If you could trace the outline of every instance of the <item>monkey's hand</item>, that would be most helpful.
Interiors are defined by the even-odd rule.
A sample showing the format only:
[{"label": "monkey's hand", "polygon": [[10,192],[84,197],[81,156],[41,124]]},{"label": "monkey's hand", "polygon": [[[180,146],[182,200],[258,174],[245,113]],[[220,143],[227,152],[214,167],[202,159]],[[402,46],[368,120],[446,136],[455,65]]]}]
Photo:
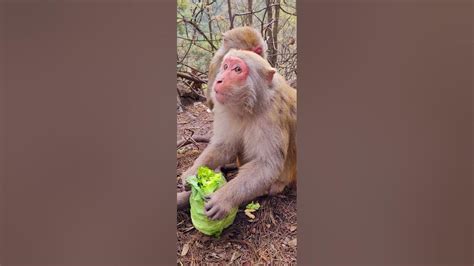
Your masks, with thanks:
[{"label": "monkey's hand", "polygon": [[235,206],[234,206],[232,198],[230,198],[228,193],[226,193],[226,188],[229,184],[226,184],[218,190],[207,197],[207,201],[205,205],[206,215],[212,220],[219,220],[225,218]]},{"label": "monkey's hand", "polygon": [[187,183],[187,179],[190,175],[186,173],[185,173],[180,176],[181,183],[184,190],[184,191],[188,191],[192,189],[191,188],[189,184]]}]

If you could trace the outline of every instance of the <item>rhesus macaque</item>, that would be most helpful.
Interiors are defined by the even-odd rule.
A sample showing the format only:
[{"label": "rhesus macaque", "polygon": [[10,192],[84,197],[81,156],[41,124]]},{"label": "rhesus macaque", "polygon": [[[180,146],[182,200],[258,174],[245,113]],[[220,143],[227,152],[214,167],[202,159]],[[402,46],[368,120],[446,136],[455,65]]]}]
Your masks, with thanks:
[{"label": "rhesus macaque", "polygon": [[267,46],[263,39],[262,35],[258,31],[251,27],[246,26],[244,27],[238,27],[228,31],[223,34],[223,43],[212,59],[209,67],[208,76],[208,87],[206,92],[207,104],[212,111],[214,105],[212,101],[211,93],[213,85],[215,79],[220,65],[225,54],[231,49],[238,49],[252,51],[256,53],[266,59],[266,54]]},{"label": "rhesus macaque", "polygon": [[[184,181],[188,176],[196,174],[198,167],[204,165],[214,169],[233,160],[239,155],[239,160],[243,163],[235,177],[209,197],[205,205],[207,216],[211,219],[221,219],[233,208],[260,196],[268,194],[273,195],[282,191],[285,187],[296,180],[296,145],[295,141],[296,127],[296,90],[290,87],[282,76],[264,59],[255,53],[248,51],[232,49],[225,55],[214,84],[211,96],[215,104],[214,109],[214,132],[209,145],[186,172],[181,177]],[[178,193],[178,204],[186,205],[186,201],[189,196],[189,191]]]}]

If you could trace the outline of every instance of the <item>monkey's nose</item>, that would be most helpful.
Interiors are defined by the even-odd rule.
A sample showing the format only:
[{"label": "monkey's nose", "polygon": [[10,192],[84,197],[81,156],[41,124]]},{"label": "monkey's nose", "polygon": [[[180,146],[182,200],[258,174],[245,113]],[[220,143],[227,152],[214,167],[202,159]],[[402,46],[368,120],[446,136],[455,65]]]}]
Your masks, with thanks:
[{"label": "monkey's nose", "polygon": [[223,82],[223,80],[217,80],[217,84],[219,84]]}]

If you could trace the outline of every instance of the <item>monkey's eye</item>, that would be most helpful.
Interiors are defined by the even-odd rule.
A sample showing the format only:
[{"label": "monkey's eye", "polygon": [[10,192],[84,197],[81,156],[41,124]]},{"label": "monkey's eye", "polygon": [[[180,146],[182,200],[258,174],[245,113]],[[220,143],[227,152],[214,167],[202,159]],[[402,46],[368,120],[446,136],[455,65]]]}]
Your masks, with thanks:
[{"label": "monkey's eye", "polygon": [[237,66],[233,69],[237,72],[235,73],[241,73],[242,70],[241,70],[240,66]]},{"label": "monkey's eye", "polygon": [[226,64],[224,64],[223,68],[225,71],[228,67],[228,65]]}]

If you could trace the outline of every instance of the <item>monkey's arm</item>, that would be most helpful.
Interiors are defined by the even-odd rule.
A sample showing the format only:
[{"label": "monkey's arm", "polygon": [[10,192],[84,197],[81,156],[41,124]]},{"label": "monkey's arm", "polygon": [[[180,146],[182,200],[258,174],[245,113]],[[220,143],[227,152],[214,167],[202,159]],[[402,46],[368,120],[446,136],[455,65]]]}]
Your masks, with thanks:
[{"label": "monkey's arm", "polygon": [[[192,175],[196,174],[198,168],[204,165],[214,170],[216,168],[226,163],[235,158],[236,154],[234,146],[229,143],[225,144],[215,144],[211,143],[196,160],[190,168],[186,172],[181,175],[181,181],[183,184],[185,189],[189,188],[186,183],[186,178]],[[183,191],[177,193],[177,209],[185,208],[189,205],[189,201],[190,191]]]},{"label": "monkey's arm", "polygon": [[227,215],[231,209],[238,206],[244,202],[252,200],[259,196],[265,195],[273,182],[275,182],[278,178],[280,168],[269,165],[267,162],[261,161],[252,161],[240,167],[238,175],[213,194],[211,196],[205,206],[206,210],[206,215],[211,219],[217,220],[221,219]]},{"label": "monkey's arm", "polygon": [[195,161],[192,166],[181,175],[181,180],[186,189],[188,188],[186,182],[186,178],[197,173],[197,169],[201,166],[206,166],[214,170],[218,167],[222,165],[230,162],[235,159],[236,153],[236,146],[232,143],[221,143],[223,142],[214,143],[211,139],[211,142],[201,154]]},{"label": "monkey's arm", "polygon": [[231,209],[238,206],[244,202],[252,200],[257,197],[267,194],[270,188],[279,178],[284,166],[287,153],[288,143],[289,137],[287,133],[282,133],[279,138],[276,138],[266,143],[260,143],[259,155],[254,158],[239,168],[239,172],[236,177],[231,180],[225,185],[214,193],[206,204],[206,215],[212,219],[220,219],[226,216]]}]

